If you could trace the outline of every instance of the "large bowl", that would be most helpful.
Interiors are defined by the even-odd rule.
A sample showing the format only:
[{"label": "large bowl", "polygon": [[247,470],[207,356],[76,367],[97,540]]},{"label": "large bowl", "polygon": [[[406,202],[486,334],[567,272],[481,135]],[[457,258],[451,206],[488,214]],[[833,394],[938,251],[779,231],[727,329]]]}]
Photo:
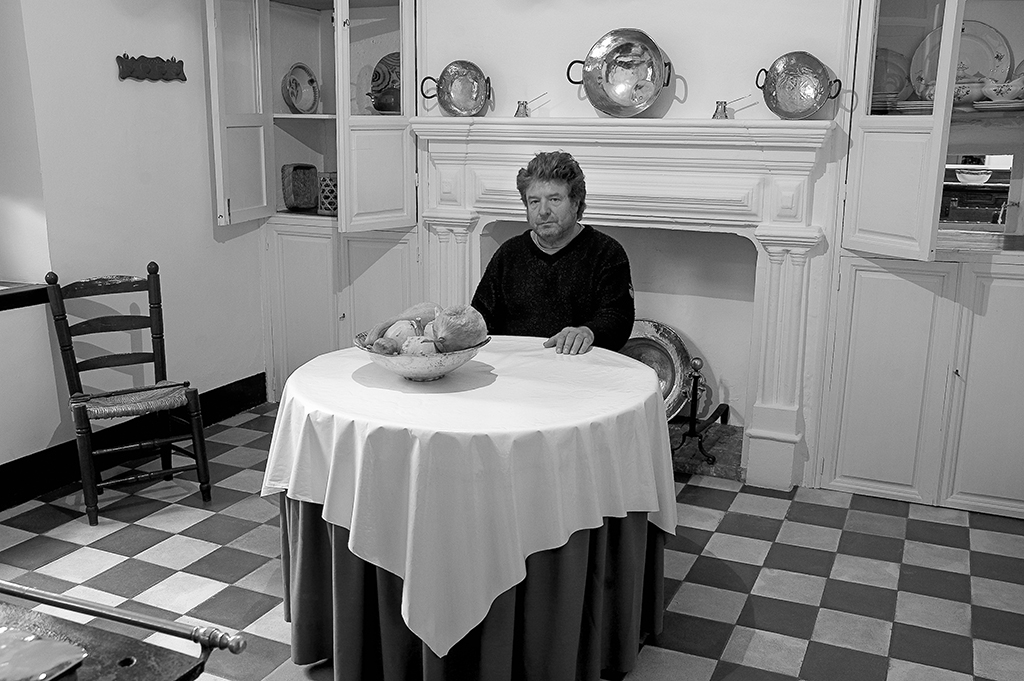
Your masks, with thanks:
[{"label": "large bowl", "polygon": [[[593,106],[604,113],[616,117],[630,117],[638,114],[650,107],[670,80],[671,64],[657,45],[646,33],[634,28],[620,28],[608,32],[594,44],[585,60],[573,60],[567,68],[567,79],[574,84],[582,84],[587,97]],[[575,64],[582,64],[582,80],[574,80],[570,74]]]},{"label": "large bowl", "polygon": [[958,180],[961,184],[983,184],[987,182],[993,174],[991,170],[985,169],[958,169],[954,171]]},{"label": "large bowl", "polygon": [[362,332],[355,337],[355,345],[366,352],[374,363],[408,380],[421,382],[437,380],[450,373],[470,361],[484,345],[490,341],[490,337],[472,347],[456,351],[431,355],[384,355],[373,351],[365,344],[366,332]]},{"label": "large bowl", "polygon": [[837,97],[842,87],[840,79],[832,80],[826,66],[811,54],[801,51],[787,53],[779,57],[767,69],[761,68],[755,78],[755,85],[762,90],[765,103],[773,113],[784,119],[795,120],[804,119],[816,113],[828,100]]}]

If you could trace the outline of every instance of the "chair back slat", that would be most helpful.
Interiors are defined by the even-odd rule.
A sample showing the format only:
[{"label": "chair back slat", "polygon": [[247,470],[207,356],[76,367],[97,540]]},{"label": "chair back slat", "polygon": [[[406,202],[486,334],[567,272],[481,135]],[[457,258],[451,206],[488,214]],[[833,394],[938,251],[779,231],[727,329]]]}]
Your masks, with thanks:
[{"label": "chair back slat", "polygon": [[124,275],[113,275],[87,279],[73,282],[61,288],[61,292],[64,299],[120,293],[147,291],[148,283],[146,278]]},{"label": "chair back slat", "polygon": [[150,363],[154,362],[154,353],[150,352],[135,352],[133,353],[122,353],[103,355],[91,358],[77,362],[76,367],[78,372],[90,371],[96,369]]},{"label": "chair back slat", "polygon": [[125,315],[123,316],[107,316],[97,317],[80,322],[70,326],[69,330],[72,337],[96,333],[136,330],[143,329],[151,329],[150,317],[139,315]]},{"label": "chair back slat", "polygon": [[[158,382],[167,378],[159,271],[158,265],[152,261],[147,267],[147,275],[143,277],[124,275],[101,276],[75,281],[62,286],[57,275],[51,272],[46,275],[47,289],[55,328],[70,394],[84,393],[80,372],[133,365],[153,364],[153,379]],[[71,298],[86,298],[98,300],[109,294],[121,294],[126,293],[147,293],[149,315],[131,314],[109,314],[110,306],[103,306],[102,314],[70,323],[64,300]],[[123,332],[143,330],[149,328],[150,348],[136,348],[133,343],[133,352],[123,353],[112,352],[113,348],[99,348],[103,354],[81,360],[76,354],[75,339],[85,335],[104,332]]]}]

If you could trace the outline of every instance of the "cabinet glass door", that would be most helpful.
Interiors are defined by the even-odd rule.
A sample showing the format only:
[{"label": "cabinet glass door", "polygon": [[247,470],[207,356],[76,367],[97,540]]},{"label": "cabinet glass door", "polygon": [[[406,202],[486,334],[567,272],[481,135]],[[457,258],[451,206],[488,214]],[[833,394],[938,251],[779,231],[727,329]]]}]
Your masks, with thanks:
[{"label": "cabinet glass door", "polygon": [[345,14],[340,35],[339,52],[342,56],[341,73],[345,122],[339,140],[339,158],[344,159],[344,178],[339,178],[344,207],[339,215],[339,227],[343,232],[395,228],[410,228],[416,224],[415,189],[415,148],[409,120],[413,112],[416,78],[414,58],[414,3],[410,0],[343,0]]},{"label": "cabinet glass door", "polygon": [[304,213],[318,217],[311,220],[333,223],[337,212],[338,143],[337,138],[338,122],[335,12],[333,0],[270,0],[272,70],[270,76],[273,98],[275,160],[271,170],[277,180],[276,210],[292,217]]},{"label": "cabinet glass door", "polygon": [[349,12],[349,53],[350,111],[353,116],[389,116],[402,115],[402,20],[400,3],[396,0],[351,0]]},{"label": "cabinet glass door", "polygon": [[273,195],[272,179],[268,170],[268,159],[273,157],[272,120],[269,91],[266,75],[269,71],[269,51],[266,39],[268,20],[267,3],[256,0],[207,0],[208,55],[211,91],[211,111],[217,216],[217,224],[226,225],[267,217],[273,212]]},{"label": "cabinet glass door", "polygon": [[961,30],[961,42],[957,61],[939,217],[940,243],[969,244],[999,243],[1003,235],[1024,235],[1020,206],[1024,190],[1024,82],[1024,2],[997,0],[966,0]]},{"label": "cabinet glass door", "polygon": [[855,251],[920,260],[934,259],[941,181],[952,96],[953,55],[959,46],[960,34],[952,28],[961,24],[963,0],[866,0],[861,7],[855,86],[860,101],[855,101],[851,135],[851,174],[842,246]]}]

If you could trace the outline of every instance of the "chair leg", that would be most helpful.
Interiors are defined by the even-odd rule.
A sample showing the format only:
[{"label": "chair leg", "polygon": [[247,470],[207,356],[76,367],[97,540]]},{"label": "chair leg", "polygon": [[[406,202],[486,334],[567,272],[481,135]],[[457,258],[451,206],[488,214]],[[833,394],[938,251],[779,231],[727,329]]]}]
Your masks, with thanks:
[{"label": "chair leg", "polygon": [[76,432],[76,439],[83,492],[89,524],[93,526],[98,525],[98,497],[96,483],[95,463],[93,458],[91,438],[92,432],[85,404],[75,404],[72,408]]},{"label": "chair leg", "polygon": [[186,390],[187,405],[192,431],[193,452],[197,467],[197,475],[200,485],[201,498],[205,502],[209,502],[211,498],[210,476],[205,444],[202,415],[198,391],[193,388]]},{"label": "chair leg", "polygon": [[[172,451],[170,445],[166,445],[160,448],[160,453],[161,467],[166,470],[173,468],[172,455]],[[161,412],[157,415],[160,422],[160,429],[165,437],[171,435],[171,417],[169,412]],[[169,481],[173,479],[173,474],[168,473],[163,476],[163,480]]]}]

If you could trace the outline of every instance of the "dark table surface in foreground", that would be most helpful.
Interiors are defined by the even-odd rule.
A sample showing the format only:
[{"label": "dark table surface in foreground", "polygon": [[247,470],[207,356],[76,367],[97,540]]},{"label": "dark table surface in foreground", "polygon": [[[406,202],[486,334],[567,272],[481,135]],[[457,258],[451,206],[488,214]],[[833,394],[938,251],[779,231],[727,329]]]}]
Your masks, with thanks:
[{"label": "dark table surface in foreground", "polygon": [[84,624],[73,622],[6,602],[0,601],[0,625],[30,632],[41,637],[69,642],[87,650],[88,656],[76,670],[56,678],[80,681],[130,681],[134,680],[157,681],[192,681],[203,672],[204,662],[198,657],[193,657],[127,636]]}]

